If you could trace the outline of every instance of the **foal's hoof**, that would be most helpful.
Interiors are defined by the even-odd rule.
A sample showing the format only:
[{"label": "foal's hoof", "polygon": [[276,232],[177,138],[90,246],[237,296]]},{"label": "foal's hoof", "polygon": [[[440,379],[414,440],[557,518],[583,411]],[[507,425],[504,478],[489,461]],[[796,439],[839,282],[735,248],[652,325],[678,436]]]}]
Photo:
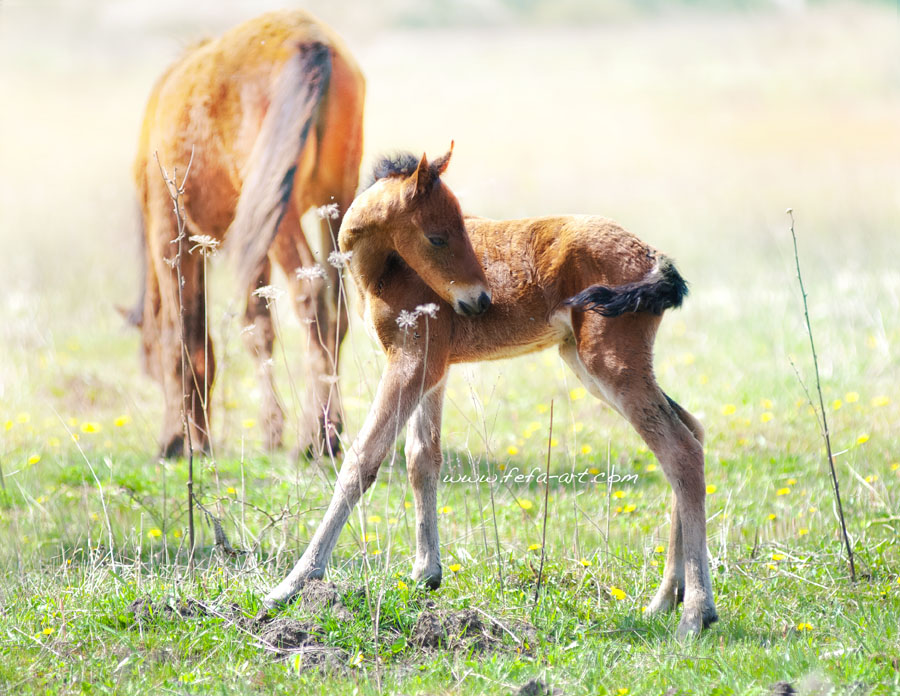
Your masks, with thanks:
[{"label": "foal's hoof", "polygon": [[442,567],[439,563],[437,568],[428,572],[423,568],[417,568],[414,566],[412,573],[412,577],[416,582],[424,584],[427,589],[433,591],[438,589],[442,582]]},{"label": "foal's hoof", "polygon": [[707,628],[718,620],[718,616],[714,609],[709,611],[685,611],[683,614],[676,632],[676,638],[681,641],[698,638],[703,629]]},{"label": "foal's hoof", "polygon": [[338,456],[341,452],[341,445],[340,434],[342,430],[342,423],[325,422],[319,424],[315,434],[306,438],[306,444],[301,443],[297,450],[293,453],[297,459],[301,457],[311,460],[324,456]]}]

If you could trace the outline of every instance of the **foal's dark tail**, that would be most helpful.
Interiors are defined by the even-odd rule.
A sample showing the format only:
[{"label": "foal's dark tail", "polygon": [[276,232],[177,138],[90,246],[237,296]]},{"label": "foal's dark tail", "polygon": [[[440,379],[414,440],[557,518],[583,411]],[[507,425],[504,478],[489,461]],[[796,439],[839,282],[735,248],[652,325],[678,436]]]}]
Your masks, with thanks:
[{"label": "foal's dark tail", "polygon": [[567,300],[562,304],[584,311],[594,311],[605,317],[616,317],[626,313],[644,311],[659,315],[666,309],[679,307],[688,292],[687,284],[669,259],[662,257],[657,265],[641,280],[616,287],[593,285]]}]

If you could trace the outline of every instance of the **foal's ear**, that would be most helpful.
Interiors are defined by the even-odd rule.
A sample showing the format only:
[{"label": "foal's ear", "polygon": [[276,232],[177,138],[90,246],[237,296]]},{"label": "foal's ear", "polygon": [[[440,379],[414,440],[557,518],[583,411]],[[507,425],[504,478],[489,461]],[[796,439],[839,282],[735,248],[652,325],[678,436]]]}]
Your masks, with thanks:
[{"label": "foal's ear", "polygon": [[444,173],[449,163],[454,147],[454,142],[452,139],[451,142],[450,147],[447,153],[433,161],[431,164],[431,168],[438,176]]},{"label": "foal's ear", "polygon": [[420,196],[428,193],[434,184],[435,176],[431,166],[428,162],[424,152],[416,170],[410,177],[410,181],[414,184],[413,194]]}]

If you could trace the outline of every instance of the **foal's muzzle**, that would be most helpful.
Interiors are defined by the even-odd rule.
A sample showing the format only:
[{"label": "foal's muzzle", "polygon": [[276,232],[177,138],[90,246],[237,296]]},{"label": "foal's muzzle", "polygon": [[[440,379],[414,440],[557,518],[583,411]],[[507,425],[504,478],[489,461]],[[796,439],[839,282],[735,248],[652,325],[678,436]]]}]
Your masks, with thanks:
[{"label": "foal's muzzle", "polygon": [[456,309],[457,313],[467,316],[476,316],[485,312],[491,304],[491,298],[486,292],[482,291],[478,298],[471,304],[458,299]]}]

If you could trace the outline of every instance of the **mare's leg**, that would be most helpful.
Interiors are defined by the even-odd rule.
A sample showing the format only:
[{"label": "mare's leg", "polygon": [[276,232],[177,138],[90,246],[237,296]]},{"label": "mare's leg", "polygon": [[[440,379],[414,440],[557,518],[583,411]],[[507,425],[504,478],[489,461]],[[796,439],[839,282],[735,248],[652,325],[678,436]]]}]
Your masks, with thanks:
[{"label": "mare's leg", "polygon": [[424,582],[429,589],[436,589],[440,586],[442,578],[437,517],[437,490],[442,462],[440,446],[441,417],[445,382],[442,381],[423,396],[409,423],[405,449],[408,477],[414,494],[416,521],[416,554],[412,575],[415,580]]},{"label": "mare's leg", "polygon": [[[176,270],[171,264],[177,253],[177,244],[171,242],[178,236],[175,221],[165,203],[155,207],[164,214],[148,215],[147,226],[149,277],[155,278],[158,307],[148,298],[155,321],[153,329],[157,343],[156,358],[156,374],[163,387],[165,410],[161,441],[161,456],[174,457],[185,453],[186,444],[181,409],[186,409],[191,435],[191,445],[195,451],[207,451],[209,443],[207,421],[208,409],[204,409],[215,372],[212,344],[207,335],[201,254],[188,254],[188,241],[183,242],[181,264],[183,282],[180,300]],[[182,310],[183,302],[184,352],[182,348]],[[183,352],[185,370],[181,371]]]},{"label": "mare's leg", "polygon": [[309,268],[317,264],[302,229],[296,210],[292,206],[286,214],[273,247],[275,258],[285,271],[298,315],[308,332],[307,351],[307,394],[304,400],[304,423],[299,442],[300,450],[315,455],[339,450],[339,436],[342,426],[342,412],[337,381],[338,356],[337,349],[347,327],[346,312],[338,327],[336,304],[338,272],[326,262],[330,249],[323,247],[323,259],[319,265],[324,269],[326,277],[316,276],[297,278],[297,268]]},{"label": "mare's leg", "polygon": [[652,346],[659,318],[648,314],[635,314],[609,319],[589,313],[574,315],[577,360],[583,372],[578,375],[593,383],[591,390],[621,413],[634,427],[657,457],[672,488],[675,500],[669,553],[660,591],[654,601],[656,610],[667,608],[676,601],[683,587],[685,608],[678,630],[679,637],[699,634],[702,628],[717,620],[708,568],[706,538],[704,461],[701,441],[702,429],[693,417],[669,399],[657,385],[652,368]]},{"label": "mare's leg", "polygon": [[391,354],[370,411],[360,432],[345,456],[331,501],[323,519],[302,556],[287,577],[263,599],[264,609],[270,609],[289,600],[296,595],[306,581],[323,577],[326,566],[339,536],[352,510],[362,495],[374,481],[381,464],[405,423],[420,401],[423,394],[428,392],[441,380],[446,369],[446,357],[433,350],[434,355],[429,355],[427,371],[421,357],[395,351]]},{"label": "mare's leg", "polygon": [[274,384],[272,358],[275,332],[267,299],[252,294],[256,289],[269,284],[271,265],[267,259],[260,275],[248,290],[245,318],[246,326],[243,332],[244,342],[256,362],[260,387],[262,391],[262,399],[260,416],[266,447],[271,450],[281,446],[284,423],[284,413]]}]

